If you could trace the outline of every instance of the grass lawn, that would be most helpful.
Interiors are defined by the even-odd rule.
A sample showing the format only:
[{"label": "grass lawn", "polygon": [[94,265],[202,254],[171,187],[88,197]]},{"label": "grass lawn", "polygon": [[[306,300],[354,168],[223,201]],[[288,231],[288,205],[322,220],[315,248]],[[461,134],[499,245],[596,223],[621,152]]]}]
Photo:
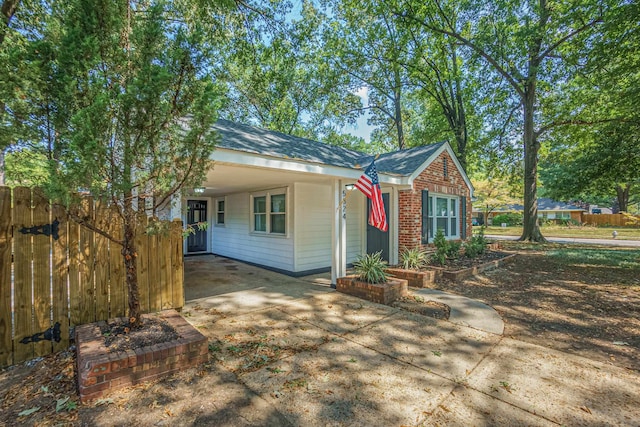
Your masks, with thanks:
[{"label": "grass lawn", "polygon": [[[640,228],[615,228],[593,227],[589,226],[579,227],[553,226],[541,226],[543,236],[554,237],[581,238],[595,238],[608,239],[612,238],[612,233],[615,229],[618,234],[616,240],[640,240]],[[522,232],[522,227],[518,226],[512,227],[504,227],[490,226],[485,229],[484,233],[488,235],[520,236]],[[480,227],[474,227],[474,231],[479,231]]]}]

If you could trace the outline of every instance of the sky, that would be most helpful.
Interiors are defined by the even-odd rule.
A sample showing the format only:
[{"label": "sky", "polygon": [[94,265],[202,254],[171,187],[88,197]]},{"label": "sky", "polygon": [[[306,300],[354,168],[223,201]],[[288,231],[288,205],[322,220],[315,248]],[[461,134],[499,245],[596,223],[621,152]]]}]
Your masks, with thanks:
[{"label": "sky", "polygon": [[[364,139],[368,144],[370,141],[370,134],[373,129],[373,127],[367,124],[368,113],[366,113],[361,116],[358,119],[355,126],[351,126],[347,125],[342,129],[343,133],[348,133],[355,136],[364,138]],[[358,95],[362,100],[363,107],[368,105],[368,88],[363,86],[358,89],[354,94]]]}]

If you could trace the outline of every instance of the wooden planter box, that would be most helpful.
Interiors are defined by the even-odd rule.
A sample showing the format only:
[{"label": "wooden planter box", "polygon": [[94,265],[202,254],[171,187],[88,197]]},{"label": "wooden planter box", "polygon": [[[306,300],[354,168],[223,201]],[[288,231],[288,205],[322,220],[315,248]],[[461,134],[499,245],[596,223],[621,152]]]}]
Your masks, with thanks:
[{"label": "wooden planter box", "polygon": [[398,268],[387,268],[385,271],[392,276],[399,279],[407,280],[408,286],[412,287],[421,288],[429,287],[433,285],[436,277],[436,270],[423,270],[421,271],[409,270]]},{"label": "wooden planter box", "polygon": [[337,279],[336,291],[344,293],[374,302],[387,305],[399,298],[408,296],[408,284],[407,280],[391,278],[385,283],[381,284],[372,284],[358,280],[358,276],[352,275]]},{"label": "wooden planter box", "polygon": [[157,316],[163,319],[175,329],[179,336],[177,340],[126,351],[111,353],[105,346],[100,326],[104,321],[77,326],[75,336],[77,348],[78,389],[82,403],[101,397],[110,391],[160,378],[208,361],[208,345],[206,337],[187,322],[174,310],[168,310],[152,315],[143,315],[143,318]]}]

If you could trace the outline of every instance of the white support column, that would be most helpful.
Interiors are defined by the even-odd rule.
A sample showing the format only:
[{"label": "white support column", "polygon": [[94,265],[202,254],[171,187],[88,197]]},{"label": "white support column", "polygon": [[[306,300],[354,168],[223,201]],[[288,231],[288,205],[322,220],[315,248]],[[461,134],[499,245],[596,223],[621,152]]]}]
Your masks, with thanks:
[{"label": "white support column", "polygon": [[389,257],[389,264],[394,265],[398,264],[399,240],[399,194],[397,188],[393,186],[390,191],[390,204],[388,217],[390,233],[389,240],[390,238]]},{"label": "white support column", "polygon": [[334,217],[332,223],[332,253],[331,276],[331,282],[333,287],[337,282],[337,278],[346,275],[346,205],[342,204],[344,187],[342,180],[334,180],[333,190],[334,204]]},{"label": "white support column", "polygon": [[182,199],[180,194],[178,193],[174,193],[171,199],[170,214],[170,218],[168,219],[173,220],[178,219],[182,220]]}]

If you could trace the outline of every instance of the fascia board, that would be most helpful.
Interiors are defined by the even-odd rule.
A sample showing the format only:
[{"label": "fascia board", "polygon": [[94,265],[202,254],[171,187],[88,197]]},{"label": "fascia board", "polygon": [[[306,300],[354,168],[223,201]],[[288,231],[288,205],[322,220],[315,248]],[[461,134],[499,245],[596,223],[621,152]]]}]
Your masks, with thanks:
[{"label": "fascia board", "polygon": [[[256,167],[288,171],[315,174],[328,177],[332,177],[355,181],[363,174],[362,170],[353,169],[307,162],[298,160],[278,158],[232,150],[222,148],[218,148],[210,155],[210,160],[217,162],[228,164],[235,164],[241,166]],[[408,177],[392,176],[380,173],[379,178],[381,184],[398,185],[408,185]]]}]

